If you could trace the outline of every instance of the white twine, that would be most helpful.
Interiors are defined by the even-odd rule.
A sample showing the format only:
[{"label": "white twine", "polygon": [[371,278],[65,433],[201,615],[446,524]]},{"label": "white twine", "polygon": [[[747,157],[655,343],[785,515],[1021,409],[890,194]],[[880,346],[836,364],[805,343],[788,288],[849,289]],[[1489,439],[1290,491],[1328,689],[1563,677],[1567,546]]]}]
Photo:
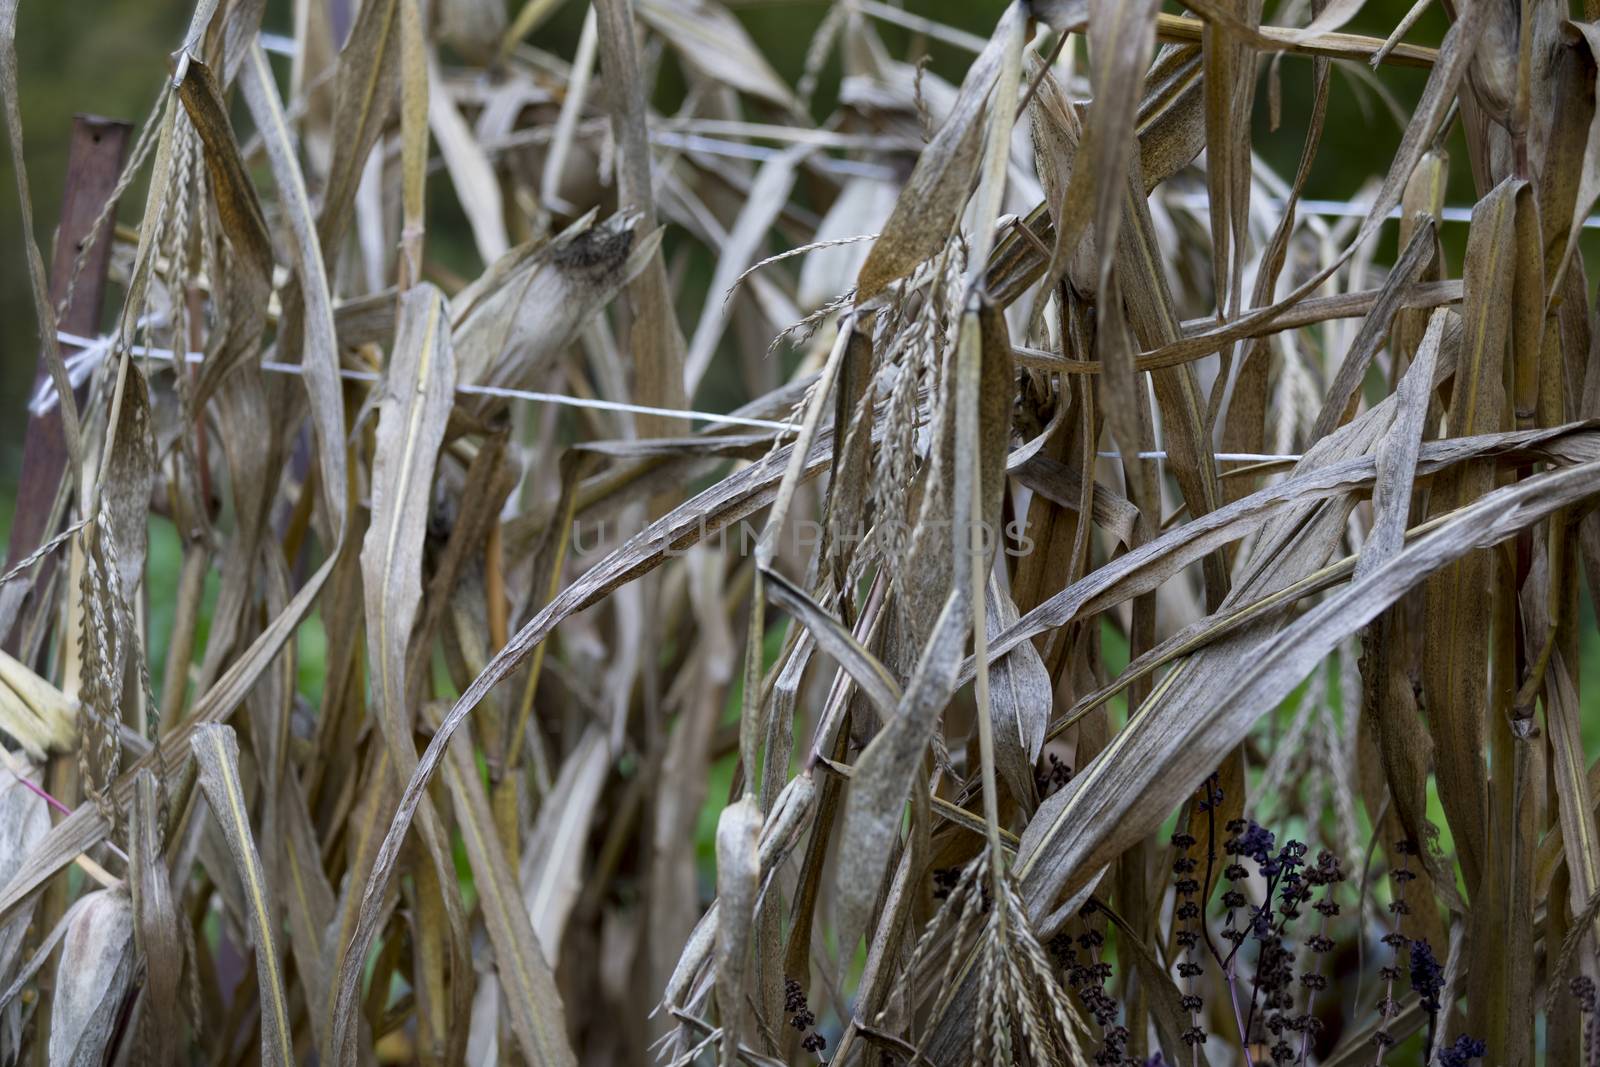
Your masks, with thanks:
[{"label": "white twine", "polygon": [[[790,423],[687,409],[673,409],[493,386],[463,384],[456,387],[457,392],[600,410],[693,419],[715,424],[743,426],[792,433],[797,428]],[[57,340],[64,345],[81,346],[82,350],[67,357],[70,380],[78,385],[110,351],[113,337],[90,338],[58,331]],[[130,355],[174,363],[178,357],[173,350],[142,345],[129,345]],[[55,391],[48,381],[29,406],[36,415],[49,410],[56,401]],[[263,360],[260,369],[272,373],[302,375],[302,365]],[[338,375],[346,380],[374,383],[381,381],[381,375],[375,372],[341,368]],[[184,362],[191,364],[204,363],[203,352],[184,352]]]}]

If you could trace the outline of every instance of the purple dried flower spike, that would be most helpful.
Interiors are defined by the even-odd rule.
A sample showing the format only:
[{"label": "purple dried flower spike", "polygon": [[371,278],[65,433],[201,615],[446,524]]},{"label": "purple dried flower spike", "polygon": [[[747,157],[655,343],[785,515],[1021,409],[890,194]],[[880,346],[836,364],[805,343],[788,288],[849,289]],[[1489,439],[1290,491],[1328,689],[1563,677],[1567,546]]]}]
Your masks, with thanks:
[{"label": "purple dried flower spike", "polygon": [[1452,1045],[1441,1050],[1438,1057],[1438,1067],[1467,1067],[1471,1060],[1480,1058],[1486,1055],[1487,1047],[1484,1041],[1461,1034]]},{"label": "purple dried flower spike", "polygon": [[1421,1007],[1432,1015],[1442,1009],[1438,998],[1444,984],[1443,966],[1437,959],[1429,943],[1424,938],[1410,942],[1410,979],[1412,990],[1419,995]]}]

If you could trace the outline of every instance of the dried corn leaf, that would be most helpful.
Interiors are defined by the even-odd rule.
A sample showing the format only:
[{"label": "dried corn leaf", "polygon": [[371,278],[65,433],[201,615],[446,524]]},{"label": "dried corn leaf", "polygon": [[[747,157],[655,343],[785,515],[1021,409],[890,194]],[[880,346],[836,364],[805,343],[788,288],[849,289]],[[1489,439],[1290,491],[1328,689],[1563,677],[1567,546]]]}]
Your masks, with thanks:
[{"label": "dried corn leaf", "polygon": [[43,761],[49,753],[66,752],[74,746],[77,737],[76,728],[77,703],[8,654],[0,650],[0,729],[15,739],[33,759]]},{"label": "dried corn leaf", "polygon": [[57,971],[48,1049],[50,1067],[95,1067],[105,1061],[117,1032],[125,998],[132,991],[135,974],[133,910],[126,892],[102,889],[87,896],[63,920],[66,930]]},{"label": "dried corn leaf", "polygon": [[669,41],[687,63],[703,76],[797,112],[800,107],[788,85],[778,76],[739,22],[726,8],[712,0],[641,0],[637,5],[640,18]]},{"label": "dried corn leaf", "polygon": [[817,645],[835,659],[884,717],[888,718],[896,713],[902,698],[900,687],[886,667],[859,643],[847,629],[804,592],[775,571],[765,571],[766,593],[776,605],[792,613],[811,634]]},{"label": "dried corn leaf", "polygon": [[250,825],[249,810],[239,773],[238,748],[233,729],[224,725],[208,724],[196,730],[190,743],[199,766],[199,780],[228,846],[244,892],[245,919],[255,948],[257,981],[261,999],[261,1062],[285,1067],[295,1062],[289,1006],[282,977],[281,957],[277,945],[277,911]]},{"label": "dried corn leaf", "polygon": [[195,387],[194,403],[201,406],[217,389],[220,383],[241,365],[258,359],[274,257],[260,201],[241,156],[216,79],[209,68],[195,60],[177,92],[204,148],[204,157],[222,228],[232,250],[228,263],[229,284],[225,292],[225,329],[215,336]]},{"label": "dried corn leaf", "polygon": [[716,839],[718,897],[720,902],[716,936],[716,1001],[723,1032],[721,1062],[724,1067],[733,1067],[740,1061],[739,1050],[745,1028],[747,986],[746,975],[753,942],[752,931],[760,874],[758,844],[763,820],[755,797],[749,794],[725,808],[719,818]]},{"label": "dried corn leaf", "polygon": [[598,224],[586,218],[549,241],[526,243],[500,257],[478,280],[451,299],[449,322],[460,382],[482,386],[525,388],[537,381],[574,340],[585,323],[639,273],[656,252],[660,232],[641,235],[639,216],[619,213]]},{"label": "dried corn leaf", "polygon": [[[856,304],[868,301],[942,249],[959,222],[968,192],[978,172],[983,122],[992,88],[1001,66],[1006,35],[999,32],[969,68],[959,96],[940,129],[924,149],[893,210],[861,268],[856,280]],[[1019,20],[1023,17],[1021,6],[1011,4],[1004,19]],[[1007,102],[996,101],[997,108],[1009,106]]]},{"label": "dried corn leaf", "polygon": [[[37,785],[42,775],[39,769],[8,754],[5,769],[0,772],[0,882],[7,881],[34,846],[50,829],[50,819],[44,798],[28,784]],[[20,915],[0,925],[0,989],[9,989],[17,979],[29,926],[29,916]],[[15,1058],[20,1050],[24,1009],[20,1003],[0,1004],[0,1058]]]},{"label": "dried corn leaf", "polygon": [[[1041,751],[1053,703],[1053,685],[1042,658],[1033,643],[1024,641],[992,665],[989,681],[994,721],[996,769],[1016,802],[1026,808],[1033,807],[1035,795],[1034,768]],[[1019,619],[1016,606],[991,574],[987,591],[986,624],[990,640],[1014,626]]]},{"label": "dried corn leaf", "polygon": [[[1451,514],[1443,524],[1406,547],[1389,562],[1346,587],[1265,640],[1248,641],[1245,655],[1230,652],[1242,665],[1198,703],[1182,708],[1163,708],[1164,716],[1149,716],[1144,708],[1114,742],[1062,795],[1079,801],[1064,803],[1031,826],[1019,849],[1019,866],[1034,902],[1050,900],[1060,888],[1082,879],[1099,858],[1116,855],[1200,781],[1205,771],[1231,749],[1260,714],[1277,704],[1332,647],[1442,565],[1525,530],[1576,497],[1595,491],[1600,465],[1590,461],[1503,488]],[[1098,828],[1065,843],[1047,830],[1067,824]],[[1186,743],[1172,745],[1175,735]]]},{"label": "dried corn leaf", "polygon": [[333,155],[318,220],[317,232],[323,248],[330,251],[341,242],[349,223],[357,189],[371,151],[386,123],[398,92],[396,71],[399,61],[401,31],[399,5],[407,0],[379,0],[361,5],[339,57],[335,78],[334,124],[331,141],[342,149]]},{"label": "dried corn leaf", "polygon": [[539,946],[528,912],[524,910],[517,882],[498,838],[488,796],[468,745],[456,745],[452,750],[444,775],[454,801],[465,847],[473,870],[484,920],[494,947],[496,964],[520,1048],[530,1063],[556,1065],[577,1064],[565,1031],[564,1014],[552,972]]},{"label": "dried corn leaf", "polygon": [[[1484,763],[1488,688],[1489,614],[1481,609],[1489,588],[1490,559],[1482,555],[1470,557],[1436,576],[1426,586],[1427,633],[1423,665],[1429,728],[1434,740],[1439,794],[1456,840],[1469,893],[1484,869],[1483,854],[1488,815],[1487,769]],[[1506,385],[1511,317],[1507,296],[1514,281],[1517,201],[1532,197],[1525,185],[1508,181],[1476,207],[1465,267],[1464,338],[1449,411],[1450,431],[1471,434],[1507,428],[1508,420]],[[1439,514],[1471,502],[1494,486],[1493,470],[1470,466],[1447,477],[1430,495],[1430,509]]]},{"label": "dried corn leaf", "polygon": [[430,56],[427,77],[428,121],[456,192],[457,199],[468,219],[480,258],[486,265],[502,259],[509,248],[500,186],[492,164],[447,93],[434,58]]},{"label": "dried corn leaf", "polygon": [[568,757],[551,788],[551,800],[541,809],[521,860],[519,875],[522,898],[545,958],[554,965],[559,963],[563,932],[583,886],[583,861],[596,803],[610,765],[604,730],[591,726]]},{"label": "dried corn leaf", "polygon": [[142,770],[136,775],[134,808],[130,824],[129,864],[135,943],[144,961],[145,1010],[140,1024],[143,1042],[153,1063],[175,1062],[183,1025],[178,1011],[180,979],[184,954],[181,929],[168,871],[161,849],[162,842],[159,785],[152,771]]}]

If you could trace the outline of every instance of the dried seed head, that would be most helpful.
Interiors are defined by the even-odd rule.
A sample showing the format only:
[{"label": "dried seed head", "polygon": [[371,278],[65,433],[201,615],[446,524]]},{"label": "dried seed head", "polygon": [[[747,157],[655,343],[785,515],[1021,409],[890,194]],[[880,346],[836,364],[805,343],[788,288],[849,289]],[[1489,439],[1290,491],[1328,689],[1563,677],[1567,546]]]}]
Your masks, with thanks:
[{"label": "dried seed head", "polygon": [[134,969],[132,904],[122,891],[103,890],[92,894],[71,914],[57,969],[55,998],[49,1042],[49,1062],[55,1067],[90,1067],[104,1062],[124,998],[130,990]]}]

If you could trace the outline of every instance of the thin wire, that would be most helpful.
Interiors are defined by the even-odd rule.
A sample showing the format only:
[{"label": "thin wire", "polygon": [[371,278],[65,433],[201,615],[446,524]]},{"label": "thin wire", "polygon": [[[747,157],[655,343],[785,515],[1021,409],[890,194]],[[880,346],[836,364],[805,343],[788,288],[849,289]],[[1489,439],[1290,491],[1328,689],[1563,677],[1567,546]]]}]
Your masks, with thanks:
[{"label": "thin wire", "polygon": [[[1269,454],[1218,452],[1212,455],[1213,459],[1220,462],[1255,462],[1264,463],[1269,462],[1298,461],[1304,457],[1299,454]],[[1137,452],[1138,458],[1162,460],[1168,458],[1168,453],[1163,450]],[[1122,459],[1122,453],[1114,451],[1103,451],[1096,454],[1101,458]]]},{"label": "thin wire", "polygon": [[[648,137],[652,144],[676,148],[680,150],[761,161],[769,160],[781,154],[785,150],[698,134],[656,129],[651,129]],[[818,154],[810,156],[810,164],[825,172],[883,180],[892,180],[898,173],[889,166]]]},{"label": "thin wire", "polygon": [[[1298,210],[1305,214],[1327,217],[1366,218],[1371,205],[1359,202],[1319,199],[1306,199],[1297,202]],[[1186,194],[1167,197],[1167,202],[1194,211],[1206,211],[1210,205],[1206,194]],[[1461,206],[1444,206],[1439,213],[1440,220],[1458,223],[1471,222],[1473,208]],[[1588,216],[1581,225],[1586,229],[1600,229],[1600,215]],[[1278,198],[1268,197],[1264,201],[1272,208],[1281,209],[1286,202]],[[1402,208],[1396,207],[1387,214],[1386,218],[1397,219],[1402,218]]]},{"label": "thin wire", "polygon": [[[785,433],[795,432],[797,427],[790,423],[683,409],[672,409],[493,386],[457,385],[456,392],[561,405],[570,407],[694,419],[712,423],[760,428]],[[1298,461],[1302,456],[1295,454],[1221,453],[1212,456],[1218,462],[1267,462]],[[95,339],[58,331],[59,342],[92,351],[97,348],[109,350],[111,337]],[[131,355],[170,362],[176,359],[172,350],[133,344],[129,349]],[[377,372],[341,368],[340,376],[346,380],[377,383],[383,379]],[[260,366],[267,372],[300,375],[304,369],[301,365],[264,360]],[[1169,454],[1163,450],[1138,452],[1138,458],[1164,460]],[[204,363],[204,354],[189,351],[185,357],[187,364]],[[1122,459],[1120,451],[1098,452],[1101,458]]]},{"label": "thin wire", "polygon": [[[589,409],[695,419],[710,423],[751,427],[789,433],[798,429],[790,423],[685,409],[663,408],[542,392],[481,385],[457,385],[456,392],[523,400]],[[58,331],[59,342],[89,350],[102,349],[109,351],[111,337],[91,338]],[[174,350],[134,344],[128,348],[131,355],[168,362],[176,361]],[[383,380],[377,372],[341,368],[339,375],[346,380],[374,383]],[[263,370],[274,373],[302,375],[302,365],[264,360],[260,365]],[[197,352],[186,352],[185,362],[195,364],[204,363],[204,354]]]}]

